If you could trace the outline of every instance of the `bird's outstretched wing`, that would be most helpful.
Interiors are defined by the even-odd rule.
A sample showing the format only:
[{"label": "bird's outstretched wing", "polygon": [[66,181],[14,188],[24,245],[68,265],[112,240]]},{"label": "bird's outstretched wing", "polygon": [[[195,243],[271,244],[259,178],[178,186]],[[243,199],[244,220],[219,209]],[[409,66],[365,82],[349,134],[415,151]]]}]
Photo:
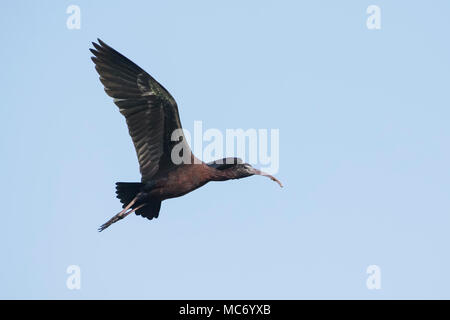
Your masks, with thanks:
[{"label": "bird's outstretched wing", "polygon": [[108,95],[114,98],[114,102],[126,119],[130,135],[132,139],[136,150],[143,182],[148,181],[158,173],[168,171],[177,165],[170,158],[173,147],[178,143],[184,143],[182,150],[189,153],[189,158],[192,153],[182,133],[178,134],[179,141],[171,141],[172,133],[181,127],[177,105],[174,99],[167,90],[146,72],[130,60],[99,39],[97,43],[93,43],[94,49],[89,49],[94,55],[92,60]]}]

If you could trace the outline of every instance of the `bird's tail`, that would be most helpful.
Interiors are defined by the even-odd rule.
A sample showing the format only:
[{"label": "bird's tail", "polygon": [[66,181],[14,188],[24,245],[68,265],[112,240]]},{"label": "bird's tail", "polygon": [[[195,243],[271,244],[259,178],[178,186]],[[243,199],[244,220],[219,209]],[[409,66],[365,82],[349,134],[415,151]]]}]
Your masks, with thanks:
[{"label": "bird's tail", "polygon": [[123,205],[122,207],[125,208],[136,196],[141,190],[143,185],[142,183],[134,182],[116,182],[116,195],[117,197]]},{"label": "bird's tail", "polygon": [[141,208],[147,204],[140,204],[136,203],[138,199],[138,195],[141,190],[142,184],[140,183],[116,182],[116,192],[117,196],[123,205],[123,210],[114,216],[100,227],[98,231],[102,231],[107,228],[114,223],[122,219],[131,213]]}]

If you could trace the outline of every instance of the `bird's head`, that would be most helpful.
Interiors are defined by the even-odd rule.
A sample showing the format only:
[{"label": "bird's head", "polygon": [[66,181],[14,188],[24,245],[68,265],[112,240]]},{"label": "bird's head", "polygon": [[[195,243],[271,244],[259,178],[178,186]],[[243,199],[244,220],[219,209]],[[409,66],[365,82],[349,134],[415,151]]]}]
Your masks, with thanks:
[{"label": "bird's head", "polygon": [[279,187],[283,187],[282,183],[277,179],[271,175],[255,168],[250,165],[251,164],[245,163],[240,163],[235,165],[232,169],[236,176],[236,179],[247,177],[254,175],[259,175],[267,177],[276,182],[281,186]]}]

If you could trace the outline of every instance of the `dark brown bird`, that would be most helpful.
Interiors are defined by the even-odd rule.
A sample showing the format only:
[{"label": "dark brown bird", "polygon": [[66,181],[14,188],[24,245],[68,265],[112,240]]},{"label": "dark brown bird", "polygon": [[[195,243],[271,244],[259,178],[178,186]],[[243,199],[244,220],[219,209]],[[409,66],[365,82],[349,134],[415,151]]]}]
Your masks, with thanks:
[{"label": "dark brown bird", "polygon": [[[257,169],[237,158],[227,158],[208,163],[204,163],[194,156],[185,140],[181,130],[181,125],[176,102],[169,92],[150,75],[130,60],[99,39],[97,43],[93,43],[94,49],[89,49],[94,55],[92,60],[108,95],[113,98],[121,113],[125,116],[129,131],[135,147],[139,163],[141,176],[141,182],[116,182],[116,193],[123,206],[122,210],[99,228],[99,232],[133,212],[150,220],[158,217],[162,200],[182,196],[204,185],[210,181],[222,181],[247,177],[254,175],[260,175],[268,177],[282,186],[281,182],[274,177]],[[172,152],[176,145],[179,151],[177,155],[185,161],[172,161]],[[172,133],[176,130],[180,132],[178,141],[172,141]]]}]

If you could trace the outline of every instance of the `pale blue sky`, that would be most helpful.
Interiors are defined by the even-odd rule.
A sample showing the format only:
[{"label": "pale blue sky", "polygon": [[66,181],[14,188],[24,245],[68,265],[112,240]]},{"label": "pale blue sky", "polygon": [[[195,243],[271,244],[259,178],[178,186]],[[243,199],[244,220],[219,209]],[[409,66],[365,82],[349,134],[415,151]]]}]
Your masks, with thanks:
[{"label": "pale blue sky", "polygon": [[[369,298],[450,298],[449,254],[450,232],[450,125],[450,26],[448,1],[321,1],[170,1],[164,4],[153,1],[14,1],[1,3],[0,18],[1,61],[0,84],[2,91],[0,125],[2,220],[0,224],[0,298],[161,298]],[[223,183],[212,183],[184,197],[164,202],[158,220],[148,221],[133,215],[100,234],[95,230],[121,208],[114,191],[114,182],[140,180],[135,153],[122,116],[103,90],[90,58],[89,43],[99,37],[155,76],[177,99],[183,126],[191,131],[195,120],[202,120],[205,128],[275,128],[280,130],[280,169],[277,176],[286,185],[283,190],[269,180],[258,177]],[[375,263],[382,271],[382,290],[369,291],[366,287],[366,267]],[[79,264],[82,274],[81,291],[66,289],[66,267]],[[81,30],[66,29],[66,9],[71,3],[81,6]],[[381,30],[366,29],[366,8],[372,4],[381,6]]]}]

